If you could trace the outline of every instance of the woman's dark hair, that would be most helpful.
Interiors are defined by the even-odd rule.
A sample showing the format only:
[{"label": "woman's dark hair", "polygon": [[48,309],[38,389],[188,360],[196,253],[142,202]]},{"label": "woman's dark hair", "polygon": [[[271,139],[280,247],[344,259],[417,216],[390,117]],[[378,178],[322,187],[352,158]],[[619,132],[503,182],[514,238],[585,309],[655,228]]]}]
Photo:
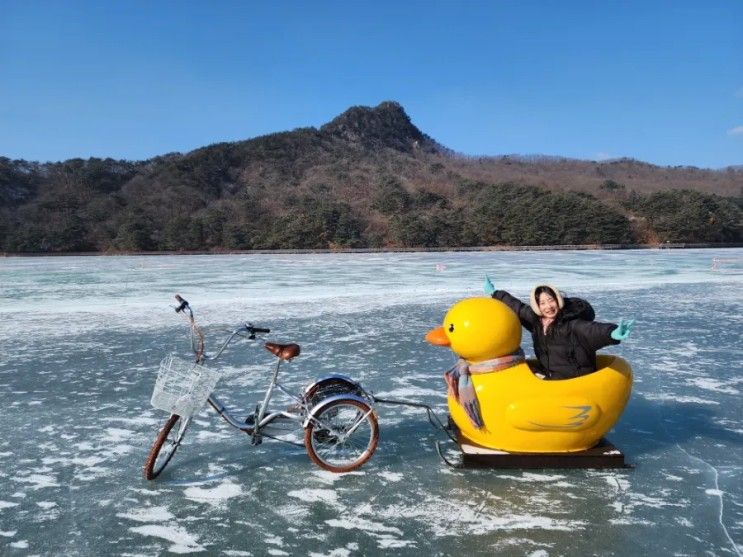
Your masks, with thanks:
[{"label": "woman's dark hair", "polygon": [[546,293],[555,300],[559,300],[556,294],[550,287],[546,286],[540,286],[535,289],[535,299],[538,305],[539,301],[539,298],[542,293]]}]

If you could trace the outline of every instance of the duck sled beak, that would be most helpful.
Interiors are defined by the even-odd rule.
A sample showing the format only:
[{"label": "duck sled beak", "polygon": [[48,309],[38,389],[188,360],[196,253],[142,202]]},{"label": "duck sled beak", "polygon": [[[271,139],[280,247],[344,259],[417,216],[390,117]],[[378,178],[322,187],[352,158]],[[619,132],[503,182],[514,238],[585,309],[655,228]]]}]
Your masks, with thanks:
[{"label": "duck sled beak", "polygon": [[438,346],[450,346],[450,342],[446,334],[443,326],[441,326],[436,328],[429,331],[425,336],[425,340],[431,344]]}]

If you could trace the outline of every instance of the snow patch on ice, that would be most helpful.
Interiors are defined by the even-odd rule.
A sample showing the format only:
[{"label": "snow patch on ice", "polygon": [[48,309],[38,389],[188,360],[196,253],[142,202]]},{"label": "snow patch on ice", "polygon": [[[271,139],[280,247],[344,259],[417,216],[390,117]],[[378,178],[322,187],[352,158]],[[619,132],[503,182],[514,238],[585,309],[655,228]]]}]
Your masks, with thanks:
[{"label": "snow patch on ice", "polygon": [[309,503],[316,502],[320,502],[325,503],[331,506],[338,506],[338,495],[334,490],[320,489],[308,489],[295,490],[288,492],[287,495]]},{"label": "snow patch on ice", "polygon": [[311,512],[310,508],[307,506],[296,504],[284,504],[274,508],[274,512],[279,516],[289,521],[294,524],[300,524],[306,520],[310,516]]},{"label": "snow patch on ice", "polygon": [[[406,386],[388,391],[379,392],[374,395],[380,398],[401,399],[419,399],[425,397],[436,397],[441,396],[442,390],[410,386]],[[419,412],[419,410],[414,410],[411,412]]]},{"label": "snow patch on ice", "polygon": [[198,432],[195,438],[198,441],[221,440],[231,436],[227,432],[219,432],[213,431],[203,430]]},{"label": "snow patch on ice", "polygon": [[35,490],[50,487],[59,487],[60,484],[56,482],[54,477],[41,474],[32,474],[28,476],[13,478],[18,482],[31,484],[31,488]]},{"label": "snow patch on ice", "polygon": [[324,470],[316,470],[312,472],[312,476],[317,479],[322,483],[330,485],[334,484],[336,481],[341,480],[344,476],[349,474],[340,474],[334,473]]},{"label": "snow patch on ice", "polygon": [[402,480],[404,476],[402,473],[385,471],[377,474],[382,478],[392,482],[398,482]]},{"label": "snow patch on ice", "polygon": [[699,352],[699,348],[692,342],[686,342],[680,344],[675,347],[674,352],[675,356],[689,357],[693,357]]},{"label": "snow patch on ice", "polygon": [[134,431],[118,428],[107,428],[106,433],[102,440],[108,443],[119,443],[128,439],[136,433]]},{"label": "snow patch on ice", "polygon": [[213,506],[221,506],[225,504],[228,499],[242,495],[243,491],[241,486],[236,484],[229,480],[227,480],[212,489],[195,486],[187,488],[184,492],[186,498],[203,503],[207,503]]},{"label": "snow patch on ice", "polygon": [[[396,506],[380,509],[374,509],[374,516],[378,519],[389,519],[397,523],[402,516],[407,520],[413,519],[417,520],[432,532],[435,536],[442,537],[466,535],[485,535],[497,530],[539,530],[572,531],[585,529],[586,523],[580,520],[563,520],[546,516],[518,514],[519,513],[505,514],[494,508],[484,510],[484,504],[477,508],[464,502],[438,497],[429,497],[415,506]],[[454,516],[458,517],[455,522],[450,519]]]},{"label": "snow patch on ice", "polygon": [[123,423],[129,425],[138,426],[142,426],[158,425],[162,420],[153,418],[153,417],[142,416],[131,418],[122,417],[116,416],[112,416],[101,419],[102,421],[109,422],[118,422]]},{"label": "snow patch on ice", "polygon": [[686,380],[687,383],[698,387],[705,390],[734,395],[740,394],[738,390],[729,386],[729,383],[706,377],[694,377]]},{"label": "snow patch on ice", "polygon": [[525,472],[520,476],[503,475],[499,477],[520,482],[532,483],[535,482],[556,482],[565,479],[565,476],[561,475],[532,473],[530,472]]},{"label": "snow patch on ice", "polygon": [[146,536],[161,538],[172,543],[168,550],[171,552],[181,554],[205,551],[204,547],[198,544],[198,537],[188,533],[183,527],[176,525],[167,526],[154,524],[145,525],[129,528],[130,531]]},{"label": "snow patch on ice", "polygon": [[0,510],[17,506],[20,505],[17,503],[9,502],[5,501],[0,501]]},{"label": "snow patch on ice", "polygon": [[[148,495],[156,495],[161,494],[159,490],[148,489],[144,488],[132,488],[129,490],[139,494]],[[103,502],[99,502],[100,505]]]},{"label": "snow patch on ice", "polygon": [[655,497],[642,493],[629,492],[629,503],[625,506],[628,508],[632,508],[638,506],[643,506],[656,509],[660,509],[670,507],[680,507],[682,508],[688,506],[686,502],[674,498],[674,500]]},{"label": "snow patch on ice", "polygon": [[106,461],[106,457],[92,455],[87,457],[62,458],[58,457],[44,457],[41,462],[46,465],[60,464],[67,465],[77,465],[86,468],[92,468]]},{"label": "snow patch on ice", "polygon": [[644,396],[647,400],[675,402],[679,403],[694,404],[717,405],[721,404],[717,401],[696,397],[679,395],[668,393],[659,393],[657,394],[645,394]]},{"label": "snow patch on ice", "polygon": [[282,538],[278,536],[270,536],[264,539],[266,544],[275,545],[280,546],[278,547],[283,547],[284,543]]},{"label": "snow patch on ice", "polygon": [[614,475],[608,475],[603,478],[609,485],[616,490],[621,491],[627,491],[630,486],[629,481],[625,478]]},{"label": "snow patch on ice", "polygon": [[385,525],[381,523],[368,520],[357,516],[345,519],[330,519],[325,521],[330,527],[341,528],[351,530],[361,530],[367,532],[371,532],[380,533],[384,532],[402,535],[403,532],[397,528]]},{"label": "snow patch on ice", "polygon": [[377,544],[380,549],[395,549],[413,546],[417,545],[411,540],[403,540],[392,537],[388,535],[380,535],[377,540]]},{"label": "snow patch on ice", "polygon": [[88,441],[84,441],[75,444],[74,447],[79,451],[94,450],[95,448],[92,443]]},{"label": "snow patch on ice", "polygon": [[138,522],[166,522],[175,518],[173,514],[164,506],[158,506],[154,507],[148,507],[136,509],[126,513],[117,513],[117,517],[124,518]]},{"label": "snow patch on ice", "polygon": [[625,525],[630,526],[634,525],[651,526],[655,526],[655,523],[651,521],[637,518],[629,517],[624,517],[622,518],[610,519],[608,522],[613,525]]},{"label": "snow patch on ice", "polygon": [[343,548],[336,548],[327,553],[322,553],[310,552],[308,557],[349,557],[351,554],[350,550]]}]

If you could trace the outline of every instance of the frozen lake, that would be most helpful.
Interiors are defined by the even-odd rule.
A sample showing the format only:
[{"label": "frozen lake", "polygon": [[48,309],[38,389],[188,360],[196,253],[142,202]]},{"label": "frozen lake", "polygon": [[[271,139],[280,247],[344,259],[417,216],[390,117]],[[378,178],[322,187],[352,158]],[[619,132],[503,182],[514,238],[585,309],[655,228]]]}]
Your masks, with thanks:
[{"label": "frozen lake", "polygon": [[[0,553],[4,555],[151,555],[172,552],[217,555],[421,555],[740,555],[743,550],[743,373],[743,249],[731,250],[682,250],[100,257],[0,258]],[[175,292],[187,297],[205,329],[208,349],[243,320],[273,329],[269,340],[300,343],[303,353],[284,370],[287,381],[298,388],[326,372],[340,372],[357,379],[377,395],[428,402],[445,415],[445,388],[440,375],[455,359],[449,351],[427,345],[422,336],[441,321],[448,307],[462,297],[479,295],[485,273],[500,287],[525,299],[536,281],[552,282],[568,294],[590,299],[600,321],[637,318],[631,339],[605,352],[620,354],[632,364],[636,380],[628,409],[609,436],[635,467],[629,470],[511,471],[450,469],[438,459],[433,442],[446,439],[416,410],[379,406],[380,442],[374,457],[356,473],[335,476],[313,466],[303,449],[267,440],[257,448],[208,409],[199,414],[169,468],[153,483],[142,479],[142,463],[166,415],[148,405],[160,358],[171,351],[188,355],[187,326],[173,310]],[[229,404],[252,411],[273,356],[243,341],[224,354],[219,392]],[[527,335],[521,343],[530,354],[531,342]]]}]

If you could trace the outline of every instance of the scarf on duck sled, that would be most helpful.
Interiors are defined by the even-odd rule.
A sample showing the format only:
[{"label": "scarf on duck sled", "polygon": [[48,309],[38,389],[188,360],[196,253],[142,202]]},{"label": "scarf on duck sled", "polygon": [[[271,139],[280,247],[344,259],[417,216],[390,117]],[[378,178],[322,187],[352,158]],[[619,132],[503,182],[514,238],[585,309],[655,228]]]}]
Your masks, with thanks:
[{"label": "scarf on duck sled", "polygon": [[484,424],[481,415],[476,393],[471,380],[471,374],[484,374],[499,371],[513,366],[524,361],[526,356],[520,347],[515,353],[481,362],[471,363],[461,358],[443,375],[447,386],[448,394],[454,398],[462,407],[473,425],[478,429],[484,429]]}]

